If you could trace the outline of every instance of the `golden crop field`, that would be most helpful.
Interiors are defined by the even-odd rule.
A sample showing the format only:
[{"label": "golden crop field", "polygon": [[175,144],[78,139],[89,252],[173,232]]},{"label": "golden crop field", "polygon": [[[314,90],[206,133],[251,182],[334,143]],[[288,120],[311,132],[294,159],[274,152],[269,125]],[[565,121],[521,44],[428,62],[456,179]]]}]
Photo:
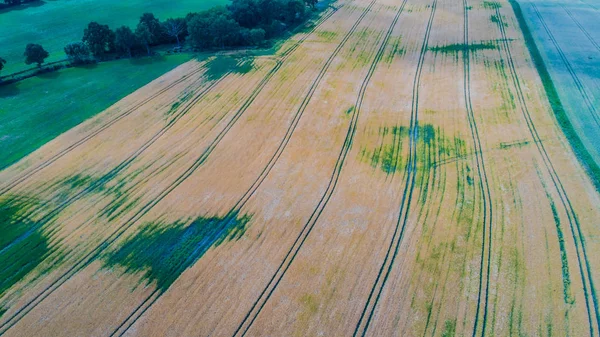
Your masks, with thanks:
[{"label": "golden crop field", "polygon": [[0,220],[9,225],[0,241],[0,336],[574,336],[599,334],[600,314],[595,282],[600,279],[600,196],[556,120],[512,6],[508,1],[440,0],[339,0],[318,19],[285,43],[275,55],[259,56],[231,53],[237,64],[219,77],[208,74],[208,61],[190,61],[159,78],[0,173]]}]

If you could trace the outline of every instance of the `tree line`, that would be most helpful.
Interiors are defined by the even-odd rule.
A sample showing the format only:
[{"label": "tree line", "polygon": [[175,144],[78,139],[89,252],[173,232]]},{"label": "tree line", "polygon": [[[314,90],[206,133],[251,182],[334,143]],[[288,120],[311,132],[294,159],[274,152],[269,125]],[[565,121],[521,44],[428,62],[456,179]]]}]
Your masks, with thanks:
[{"label": "tree line", "polygon": [[122,26],[113,31],[106,25],[102,25],[96,22],[92,22],[85,28],[82,42],[70,43],[64,50],[70,58],[80,59],[86,48],[93,57],[102,59],[106,54],[116,53],[128,57],[144,52],[150,55],[152,46],[175,43],[179,48],[185,39],[195,49],[204,49],[243,46],[258,46],[266,39],[276,37],[291,27],[299,23],[305,19],[310,9],[316,5],[317,0],[232,0],[228,6],[219,6],[200,12],[194,12],[180,18],[170,18],[163,22],[159,21],[152,13],[144,13],[134,29],[126,26]]},{"label": "tree line", "polygon": [[[161,22],[151,13],[144,13],[135,27],[122,26],[113,31],[106,25],[91,21],[84,30],[82,40],[68,44],[63,48],[71,64],[87,63],[105,59],[111,55],[130,57],[143,54],[151,54],[151,47],[163,44],[176,44],[180,48],[182,43],[186,42],[196,50],[261,45],[265,40],[277,37],[286,31],[304,21],[319,0],[231,0],[230,5],[214,7],[205,11],[188,13],[185,17],[171,18]],[[24,54],[26,64],[36,63],[39,67],[49,55],[40,44],[28,44]],[[0,57],[0,72],[6,61]]]},{"label": "tree line", "polygon": [[[87,63],[105,59],[111,55],[130,57],[142,54],[152,54],[150,47],[159,45],[176,43],[179,48],[184,41],[197,50],[260,45],[267,39],[274,38],[305,20],[309,13],[315,6],[318,0],[232,0],[228,6],[219,6],[200,12],[192,12],[181,18],[170,18],[161,22],[151,13],[144,13],[134,29],[127,26],[122,26],[113,31],[106,25],[91,21],[84,30],[82,40],[68,44],[63,48],[70,63],[75,64]],[[49,55],[40,44],[27,44],[24,55],[26,64],[37,64],[39,68]],[[7,61],[0,57],[0,72]],[[26,0],[3,0],[20,2]]]}]

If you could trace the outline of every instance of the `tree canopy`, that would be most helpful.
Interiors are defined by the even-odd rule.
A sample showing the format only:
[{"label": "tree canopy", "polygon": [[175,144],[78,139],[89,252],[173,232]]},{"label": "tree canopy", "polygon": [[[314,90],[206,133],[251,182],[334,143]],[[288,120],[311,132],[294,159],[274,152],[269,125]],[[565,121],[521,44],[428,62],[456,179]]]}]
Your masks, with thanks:
[{"label": "tree canopy", "polygon": [[25,49],[24,56],[26,57],[25,62],[28,65],[33,63],[37,63],[38,67],[40,66],[49,55],[49,54],[41,45],[37,44],[28,44]]},{"label": "tree canopy", "polygon": [[180,45],[180,38],[186,31],[187,27],[185,19],[181,18],[168,18],[163,24],[166,34],[172,38],[175,38],[179,47]]},{"label": "tree canopy", "polygon": [[81,42],[73,42],[68,44],[64,47],[64,51],[71,63],[76,64],[86,62],[90,55],[90,52],[88,47],[85,43]]},{"label": "tree canopy", "polygon": [[150,29],[145,23],[141,22],[139,22],[136,28],[135,35],[138,41],[146,47],[148,55],[152,54],[151,53],[149,46],[153,41],[153,36]]},{"label": "tree canopy", "polygon": [[138,40],[136,36],[128,26],[122,26],[115,31],[115,46],[117,50],[122,52],[126,52],[129,57],[133,56],[132,55],[132,50],[135,46],[139,44]]},{"label": "tree canopy", "polygon": [[102,25],[96,22],[90,22],[87,27],[84,31],[83,40],[88,46],[90,50],[94,56],[99,57],[110,51],[114,49],[115,33],[106,25]]}]

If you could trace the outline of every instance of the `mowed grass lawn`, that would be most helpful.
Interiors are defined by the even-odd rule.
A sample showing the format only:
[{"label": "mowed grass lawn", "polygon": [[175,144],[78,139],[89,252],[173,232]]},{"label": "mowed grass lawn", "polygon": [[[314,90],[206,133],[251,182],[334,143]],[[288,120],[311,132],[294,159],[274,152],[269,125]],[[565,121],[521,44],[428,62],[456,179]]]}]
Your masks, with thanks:
[{"label": "mowed grass lawn", "polygon": [[191,59],[190,54],[178,54],[168,56],[125,59],[78,68],[66,69],[27,79],[10,85],[0,86],[0,170],[17,161],[62,133],[77,125],[86,119],[102,111],[125,96],[179,65]]},{"label": "mowed grass lawn", "polygon": [[11,73],[30,68],[25,64],[23,54],[27,43],[39,43],[51,54],[46,62],[56,61],[65,58],[63,48],[67,43],[81,40],[84,29],[90,21],[96,21],[102,24],[107,24],[113,30],[122,25],[128,25],[133,28],[137,23],[141,15],[145,12],[154,13],[161,21],[171,17],[184,16],[188,13],[204,10],[214,6],[227,4],[229,0],[144,0],[131,0],[127,1],[105,0],[41,0],[26,5],[14,7],[0,11],[0,56],[7,60],[5,67],[1,74],[5,75]]}]

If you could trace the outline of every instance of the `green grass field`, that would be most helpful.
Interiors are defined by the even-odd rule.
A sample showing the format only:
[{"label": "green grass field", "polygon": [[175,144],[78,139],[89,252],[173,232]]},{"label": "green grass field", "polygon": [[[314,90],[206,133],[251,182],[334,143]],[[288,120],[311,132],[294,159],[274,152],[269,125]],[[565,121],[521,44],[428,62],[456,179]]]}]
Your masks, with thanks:
[{"label": "green grass field", "polygon": [[136,0],[124,1],[102,0],[53,1],[45,0],[21,6],[14,7],[0,11],[0,25],[2,33],[0,35],[0,56],[7,60],[3,75],[31,68],[24,63],[23,51],[28,43],[39,43],[50,53],[47,63],[65,58],[63,48],[67,43],[81,40],[85,26],[91,21],[96,21],[102,24],[107,24],[113,29],[123,25],[135,26],[140,16],[145,12],[151,12],[161,20],[177,16],[184,16],[189,12],[200,11],[218,5],[227,4],[228,0],[204,0],[200,1],[188,0],[171,1],[167,0],[152,0],[148,1]]},{"label": "green grass field", "polygon": [[177,66],[189,60],[192,56],[188,54],[179,54],[175,55],[149,58],[117,60],[79,68],[71,68],[31,78],[12,84],[0,87],[0,159],[0,169],[5,168],[69,129],[100,112],[127,95]]}]

